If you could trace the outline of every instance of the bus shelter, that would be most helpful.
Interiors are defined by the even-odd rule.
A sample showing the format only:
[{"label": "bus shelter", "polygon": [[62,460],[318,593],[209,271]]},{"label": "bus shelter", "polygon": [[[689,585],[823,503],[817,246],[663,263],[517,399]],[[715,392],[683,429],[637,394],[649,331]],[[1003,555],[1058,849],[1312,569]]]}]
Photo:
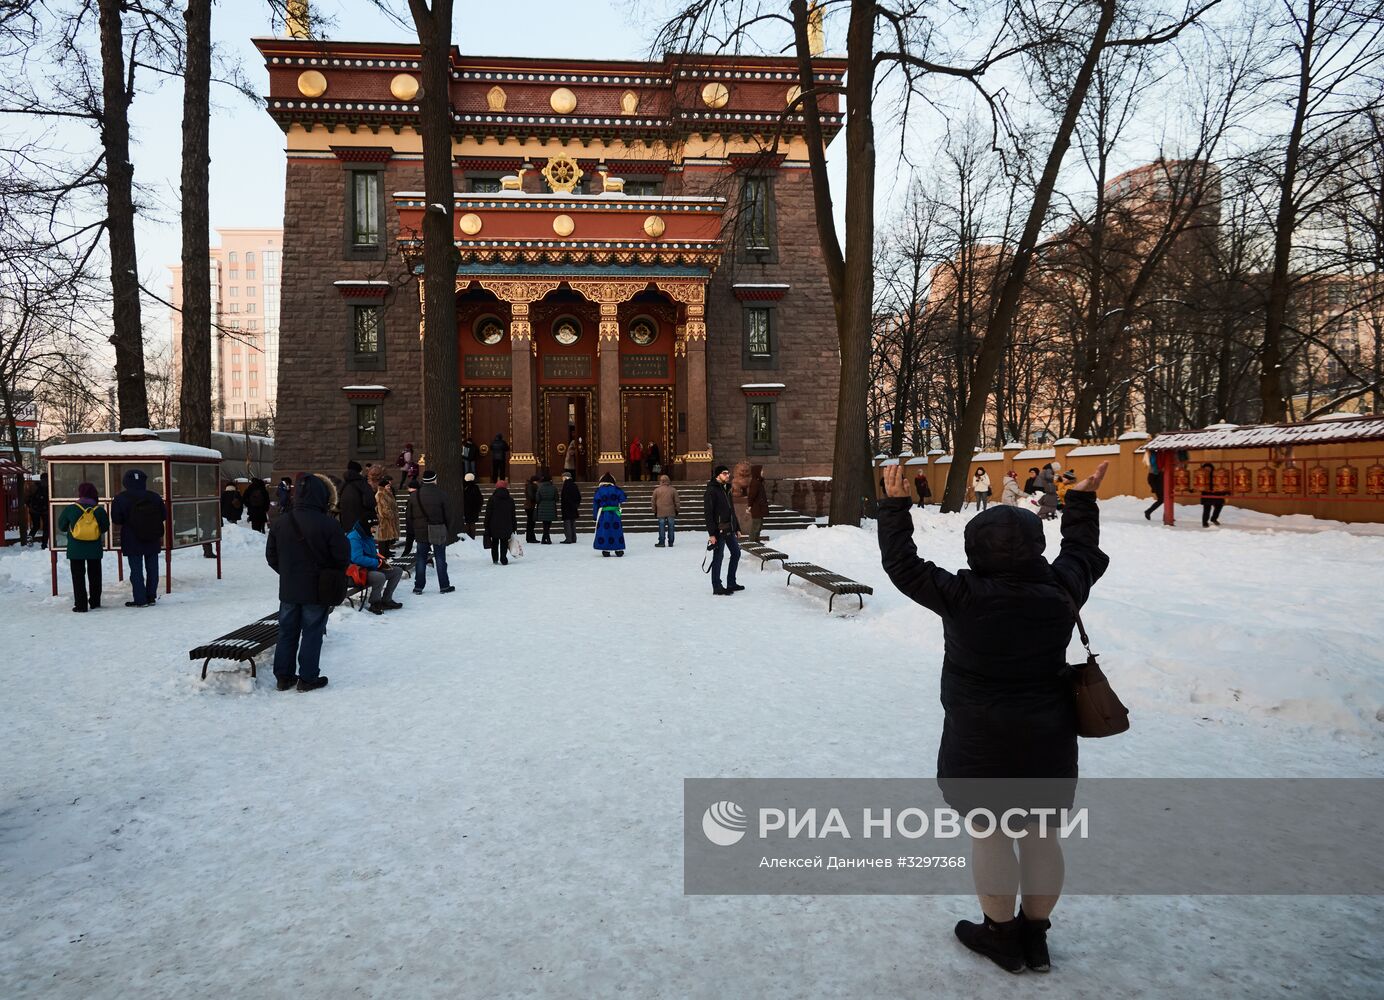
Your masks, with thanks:
[{"label": "bus shelter", "polygon": [[[41,452],[49,473],[50,513],[50,554],[53,596],[58,594],[58,558],[66,549],[66,535],[55,530],[62,510],[76,501],[79,484],[89,481],[95,485],[101,502],[109,514],[113,497],[121,491],[124,475],[133,469],[145,472],[148,489],[162,497],[166,513],[163,544],[165,593],[172,593],[171,557],[174,550],[214,544],[217,579],[221,578],[221,522],[219,502],[220,451],[158,439],[151,431],[126,431],[118,441],[102,440],[49,446]],[[106,537],[106,550],[119,552],[121,527],[113,523]],[[119,578],[123,580],[123,560],[117,559]]]}]

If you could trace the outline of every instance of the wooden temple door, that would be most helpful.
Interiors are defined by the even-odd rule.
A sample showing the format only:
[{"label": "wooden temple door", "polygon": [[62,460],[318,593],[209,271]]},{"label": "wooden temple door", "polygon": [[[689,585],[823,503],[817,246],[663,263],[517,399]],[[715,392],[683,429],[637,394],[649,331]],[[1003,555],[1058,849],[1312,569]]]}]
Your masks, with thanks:
[{"label": "wooden temple door", "polygon": [[467,429],[481,452],[477,468],[477,479],[493,479],[495,470],[490,446],[497,432],[501,434],[513,448],[513,438],[511,420],[511,402],[509,393],[468,393],[466,403]]},{"label": "wooden temple door", "polygon": [[590,445],[589,408],[590,394],[586,392],[571,392],[551,391],[546,394],[545,450],[544,456],[548,469],[555,479],[559,479],[565,467],[569,440],[579,439],[581,443],[577,455],[576,474],[578,479],[584,479]]},{"label": "wooden temple door", "polygon": [[670,396],[668,390],[628,390],[624,393],[622,410],[624,434],[621,444],[623,452],[627,457],[631,441],[637,436],[646,452],[650,444],[657,443],[665,470],[668,465],[669,453],[668,412]]}]

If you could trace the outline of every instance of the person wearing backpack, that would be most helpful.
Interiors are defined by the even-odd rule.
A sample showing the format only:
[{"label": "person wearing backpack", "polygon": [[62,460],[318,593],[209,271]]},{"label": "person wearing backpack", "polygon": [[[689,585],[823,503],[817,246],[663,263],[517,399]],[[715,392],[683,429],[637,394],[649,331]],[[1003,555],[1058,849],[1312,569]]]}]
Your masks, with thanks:
[{"label": "person wearing backpack", "polygon": [[65,508],[59,516],[56,530],[67,535],[66,550],[72,578],[74,597],[73,612],[83,613],[101,607],[103,537],[110,527],[109,517],[99,502],[97,487],[89,481],[79,484],[77,502]]},{"label": "person wearing backpack", "polygon": [[141,469],[129,469],[122,478],[123,491],[113,499],[110,521],[121,527],[120,548],[127,561],[132,589],[132,600],[126,602],[126,607],[151,607],[156,603],[159,581],[158,558],[164,539],[164,527],[167,515],[162,497],[147,488],[147,474]]},{"label": "person wearing backpack", "polygon": [[346,568],[351,562],[351,546],[336,517],[328,513],[333,491],[325,477],[304,474],[296,488],[293,509],[277,519],[269,532],[265,553],[267,563],[279,576],[278,634],[273,667],[279,692],[294,688],[306,692],[327,686],[328,678],[319,673],[320,653],[329,611],[346,596]]}]

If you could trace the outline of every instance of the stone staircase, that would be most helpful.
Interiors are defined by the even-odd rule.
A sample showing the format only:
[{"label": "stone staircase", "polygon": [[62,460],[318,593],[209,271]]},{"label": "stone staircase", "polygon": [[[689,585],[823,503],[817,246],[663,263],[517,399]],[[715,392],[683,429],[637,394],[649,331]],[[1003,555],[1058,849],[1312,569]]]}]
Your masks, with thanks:
[{"label": "stone staircase", "polygon": [[[622,521],[626,533],[657,533],[657,522],[652,509],[652,493],[656,483],[650,482],[618,483],[626,493],[627,501],[623,506]],[[700,534],[704,531],[703,516],[704,483],[672,483],[678,492],[680,511],[677,524],[678,531]],[[812,516],[771,503],[769,515],[765,519],[764,534],[770,536],[782,531],[808,528],[816,522]],[[580,483],[583,501],[576,527],[578,533],[593,533],[595,524],[591,516],[591,498],[596,487],[596,483]],[[524,529],[526,515],[523,506],[523,483],[513,483],[510,491],[515,500],[520,531]],[[483,497],[488,501],[493,486],[489,483],[479,483]],[[406,513],[407,493],[399,497],[401,522]],[[554,521],[554,532],[561,532],[561,521]],[[750,526],[742,523],[742,532],[748,532]],[[554,479],[554,484],[561,490],[561,480]]]}]

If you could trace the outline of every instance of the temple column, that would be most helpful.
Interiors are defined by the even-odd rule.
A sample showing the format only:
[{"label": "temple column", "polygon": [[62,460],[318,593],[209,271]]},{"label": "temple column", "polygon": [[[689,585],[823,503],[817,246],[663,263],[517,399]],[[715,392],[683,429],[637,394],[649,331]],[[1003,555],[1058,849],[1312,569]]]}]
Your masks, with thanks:
[{"label": "temple column", "polygon": [[523,482],[536,472],[534,405],[534,367],[532,361],[537,346],[533,343],[528,301],[511,302],[510,336],[512,393],[511,398],[512,430],[509,476],[512,481]]},{"label": "temple column", "polygon": [[542,298],[559,286],[558,280],[520,280],[479,278],[477,283],[509,304],[511,311],[510,334],[511,358],[511,411],[512,427],[510,440],[509,479],[523,481],[536,472],[538,463],[535,453],[535,373],[532,359],[536,354],[529,314],[530,304]]},{"label": "temple column", "polygon": [[[686,450],[682,457],[686,479],[693,481],[710,478],[714,454],[709,441],[708,394],[706,359],[705,282],[671,282],[659,282],[659,289],[685,306],[685,334],[678,348],[684,352],[681,367],[685,372],[685,393],[682,398],[687,423]],[[680,371],[678,384],[681,391],[683,384]]]},{"label": "temple column", "polygon": [[623,480],[624,458],[624,445],[621,434],[621,410],[619,349],[618,301],[603,302],[600,305],[599,337],[597,347],[599,363],[599,397],[598,474],[610,473],[617,481]]},{"label": "temple column", "polygon": [[622,438],[619,348],[620,334],[618,318],[618,305],[628,301],[648,286],[648,279],[618,280],[593,280],[577,279],[567,281],[568,287],[588,300],[597,303],[600,309],[599,335],[597,345],[599,367],[597,467],[600,474],[609,473],[618,480],[623,479],[625,443]]},{"label": "temple column", "polygon": [[689,449],[686,426],[688,402],[688,386],[686,356],[686,323],[680,321],[676,324],[674,350],[675,390],[674,425],[671,435],[671,446],[670,465],[675,465],[685,479],[685,461],[684,456]]}]

